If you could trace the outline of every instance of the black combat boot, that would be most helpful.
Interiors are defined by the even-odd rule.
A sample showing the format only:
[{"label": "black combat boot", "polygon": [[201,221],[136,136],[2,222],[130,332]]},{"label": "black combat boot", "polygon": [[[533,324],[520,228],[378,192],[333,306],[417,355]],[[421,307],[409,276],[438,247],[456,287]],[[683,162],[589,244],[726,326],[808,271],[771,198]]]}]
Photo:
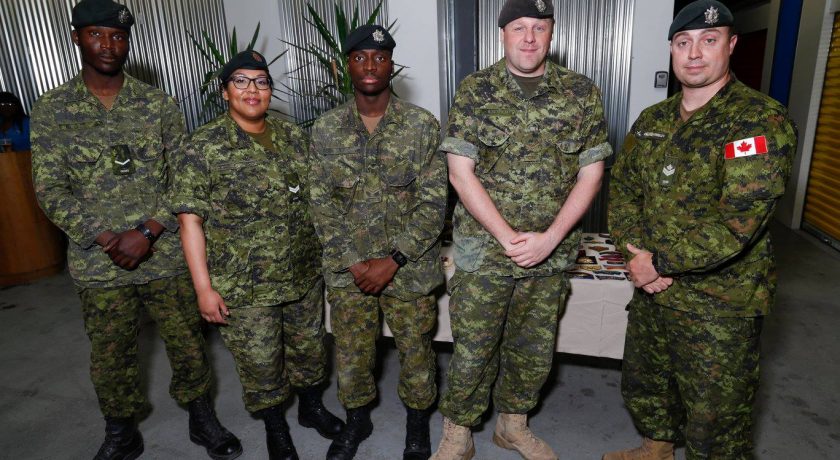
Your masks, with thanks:
[{"label": "black combat boot", "polygon": [[298,389],[298,421],[301,426],[309,428],[314,428],[322,437],[333,440],[339,434],[344,427],[344,422],[327,410],[323,403],[320,389],[314,386]]},{"label": "black combat boot", "polygon": [[403,460],[428,460],[431,456],[431,448],[429,428],[429,421],[431,413],[430,409],[419,410],[406,407],[407,413],[405,447],[403,455]]},{"label": "black combat boot", "polygon": [[104,440],[99,450],[93,460],[133,460],[137,458],[142,454],[144,447],[142,437],[134,421],[133,417],[105,417],[106,425],[105,429],[106,435]]},{"label": "black combat boot", "polygon": [[289,428],[280,405],[275,405],[257,412],[262,417],[265,423],[266,433],[267,447],[269,455],[269,460],[300,460],[292,441]]},{"label": "black combat boot", "polygon": [[368,438],[372,434],[373,426],[370,417],[371,406],[369,404],[364,406],[347,410],[347,420],[344,428],[334,440],[328,450],[326,460],[349,460],[353,459],[361,442]]},{"label": "black combat boot", "polygon": [[221,425],[217,418],[209,395],[205,394],[188,403],[189,421],[189,437],[192,442],[206,448],[208,455],[215,460],[231,460],[240,456],[243,450],[239,439]]}]

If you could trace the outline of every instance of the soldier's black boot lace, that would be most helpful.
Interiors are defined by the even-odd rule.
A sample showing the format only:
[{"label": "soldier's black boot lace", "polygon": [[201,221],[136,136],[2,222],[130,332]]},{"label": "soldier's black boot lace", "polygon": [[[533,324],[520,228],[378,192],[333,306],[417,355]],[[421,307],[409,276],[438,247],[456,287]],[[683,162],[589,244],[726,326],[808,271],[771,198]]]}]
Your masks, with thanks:
[{"label": "soldier's black boot lace", "polygon": [[282,409],[278,404],[262,410],[257,414],[262,417],[265,424],[267,445],[269,456],[269,460],[299,460],[298,456],[289,431],[289,427],[285,419]]},{"label": "soldier's black boot lace", "polygon": [[240,456],[243,450],[239,439],[220,424],[215,412],[209,395],[205,394],[188,403],[189,421],[189,435],[192,442],[205,448],[209,456],[215,460],[231,460]]},{"label": "soldier's black boot lace", "polygon": [[430,409],[419,410],[406,407],[407,413],[405,447],[403,455],[403,460],[428,460],[431,455],[431,447],[429,427],[429,421],[431,413]]},{"label": "soldier's black boot lace", "polygon": [[298,389],[298,421],[301,426],[309,428],[314,428],[322,437],[333,440],[341,431],[344,427],[344,422],[333,414],[329,412],[323,404],[321,391],[318,387],[312,386]]},{"label": "soldier's black boot lace", "polygon": [[106,435],[102,445],[93,460],[133,460],[139,457],[142,453],[144,449],[143,439],[134,421],[133,417],[105,417],[106,425],[105,429]]},{"label": "soldier's black boot lace", "polygon": [[344,428],[338,436],[333,441],[328,450],[326,460],[349,460],[353,459],[361,442],[368,438],[372,433],[373,429],[373,425],[370,418],[370,403],[368,405],[347,410],[347,420]]}]

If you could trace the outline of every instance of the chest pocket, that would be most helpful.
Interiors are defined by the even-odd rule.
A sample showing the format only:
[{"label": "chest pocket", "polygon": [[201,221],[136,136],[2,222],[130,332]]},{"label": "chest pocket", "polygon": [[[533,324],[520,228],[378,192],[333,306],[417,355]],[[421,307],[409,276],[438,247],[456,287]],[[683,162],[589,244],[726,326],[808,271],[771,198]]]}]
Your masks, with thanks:
[{"label": "chest pocket", "polygon": [[279,190],[284,184],[276,168],[268,168],[266,163],[255,160],[243,160],[239,161],[219,163],[213,167],[211,175],[211,200],[215,208],[218,224],[227,227],[241,227],[255,221],[272,209],[271,203],[278,198]]},{"label": "chest pocket", "polygon": [[324,161],[329,163],[328,169],[330,173],[330,183],[331,189],[329,205],[339,214],[346,214],[351,207],[359,185],[361,161],[360,157],[361,153],[357,147],[333,147],[323,149]]},{"label": "chest pocket", "polygon": [[501,156],[505,150],[510,136],[507,132],[497,127],[488,121],[484,121],[479,124],[477,136],[482,145],[480,146],[481,152],[481,159],[479,163],[476,167],[477,174],[486,174],[492,171]]}]

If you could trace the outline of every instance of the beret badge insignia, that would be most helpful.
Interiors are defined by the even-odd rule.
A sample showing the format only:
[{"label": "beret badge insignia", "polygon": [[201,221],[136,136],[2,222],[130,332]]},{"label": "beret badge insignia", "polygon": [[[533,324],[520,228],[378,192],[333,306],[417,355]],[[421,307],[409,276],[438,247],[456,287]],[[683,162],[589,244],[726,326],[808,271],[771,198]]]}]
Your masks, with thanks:
[{"label": "beret badge insignia", "polygon": [[117,20],[122,24],[125,24],[130,22],[131,18],[131,16],[127,8],[123,8],[119,11]]},{"label": "beret badge insignia", "polygon": [[372,33],[372,39],[378,43],[382,43],[385,41],[385,37],[383,32],[381,32],[383,31],[378,29]]},{"label": "beret badge insignia", "polygon": [[546,5],[544,1],[542,0],[536,0],[535,2],[535,6],[539,13],[543,13],[546,9]]},{"label": "beret badge insignia", "polygon": [[252,57],[255,61],[259,62],[263,62],[263,60],[261,56],[257,53],[256,52],[252,52]]},{"label": "beret badge insignia", "polygon": [[712,25],[716,24],[719,20],[719,13],[718,9],[713,6],[705,11],[704,15],[706,24]]}]

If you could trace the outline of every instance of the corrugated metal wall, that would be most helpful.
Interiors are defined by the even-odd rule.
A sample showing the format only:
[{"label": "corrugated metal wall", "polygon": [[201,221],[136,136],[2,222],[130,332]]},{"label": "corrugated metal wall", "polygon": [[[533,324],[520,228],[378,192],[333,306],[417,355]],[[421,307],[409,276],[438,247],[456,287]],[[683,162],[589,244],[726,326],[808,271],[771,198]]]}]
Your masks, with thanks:
[{"label": "corrugated metal wall", "polygon": [[[308,3],[315,9],[335,36],[337,32],[335,24],[336,15],[334,5],[338,4],[343,6],[350,22],[354,9],[358,4],[359,12],[359,22],[364,23],[378,4],[380,0],[284,0],[284,8],[280,9],[283,29],[279,34],[284,41],[302,46],[313,45],[325,51],[327,46],[314,27],[305,20],[310,18],[307,7]],[[319,83],[333,81],[333,77],[316,62],[313,62],[312,56],[296,48],[291,48],[284,58],[287,59],[288,67],[293,73],[287,83],[295,94],[314,95],[299,97],[292,95],[286,96],[290,105],[291,115],[298,121],[312,120],[329,107],[323,98],[315,97]],[[378,19],[379,24],[388,24],[387,2],[383,0]]]},{"label": "corrugated metal wall", "polygon": [[[132,75],[174,96],[180,103],[190,129],[200,125],[201,103],[197,92],[205,73],[210,70],[187,36],[187,30],[199,37],[203,29],[227,54],[227,35],[222,0],[119,0],[135,14],[136,24],[132,29],[131,50],[126,69]],[[0,5],[0,51],[0,88],[18,95],[28,112],[38,95],[71,79],[81,67],[79,54],[70,37],[70,11],[77,0],[1,0]]]}]

